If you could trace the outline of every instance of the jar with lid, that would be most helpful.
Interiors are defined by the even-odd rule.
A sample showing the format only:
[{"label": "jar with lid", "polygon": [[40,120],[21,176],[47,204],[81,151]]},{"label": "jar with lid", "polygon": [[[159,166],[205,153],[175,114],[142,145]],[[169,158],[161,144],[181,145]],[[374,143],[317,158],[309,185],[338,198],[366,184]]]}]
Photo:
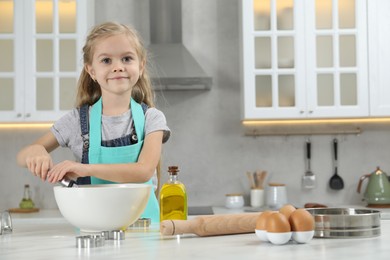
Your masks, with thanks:
[{"label": "jar with lid", "polygon": [[226,208],[233,209],[238,209],[243,207],[244,205],[244,201],[243,194],[237,193],[232,193],[230,194],[226,194],[225,204]]},{"label": "jar with lid", "polygon": [[281,208],[284,205],[288,203],[287,196],[287,189],[285,184],[279,183],[269,183],[267,188],[266,195],[266,201],[267,207],[273,210],[277,210]]}]

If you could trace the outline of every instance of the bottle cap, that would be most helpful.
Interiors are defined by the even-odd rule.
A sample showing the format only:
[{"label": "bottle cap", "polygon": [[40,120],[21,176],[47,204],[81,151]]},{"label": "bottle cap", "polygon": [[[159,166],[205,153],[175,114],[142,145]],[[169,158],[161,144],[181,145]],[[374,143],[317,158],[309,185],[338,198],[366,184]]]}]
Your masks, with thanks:
[{"label": "bottle cap", "polygon": [[168,168],[168,172],[172,174],[177,174],[179,171],[178,166],[169,166]]}]

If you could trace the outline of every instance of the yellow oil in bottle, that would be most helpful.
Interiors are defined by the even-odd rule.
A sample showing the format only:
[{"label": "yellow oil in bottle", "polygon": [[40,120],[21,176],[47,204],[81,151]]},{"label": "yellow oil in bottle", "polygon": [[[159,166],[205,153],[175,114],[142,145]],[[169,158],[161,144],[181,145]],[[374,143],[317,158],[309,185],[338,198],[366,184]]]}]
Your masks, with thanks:
[{"label": "yellow oil in bottle", "polygon": [[34,203],[31,198],[30,192],[30,188],[29,184],[26,184],[24,187],[24,194],[22,199],[19,205],[20,208],[23,209],[31,209],[35,207]]},{"label": "yellow oil in bottle", "polygon": [[174,220],[187,220],[187,195],[186,190],[184,184],[179,181],[177,177],[179,171],[177,166],[171,166],[168,168],[169,178],[167,183],[163,184],[160,193],[160,221],[169,219]]}]

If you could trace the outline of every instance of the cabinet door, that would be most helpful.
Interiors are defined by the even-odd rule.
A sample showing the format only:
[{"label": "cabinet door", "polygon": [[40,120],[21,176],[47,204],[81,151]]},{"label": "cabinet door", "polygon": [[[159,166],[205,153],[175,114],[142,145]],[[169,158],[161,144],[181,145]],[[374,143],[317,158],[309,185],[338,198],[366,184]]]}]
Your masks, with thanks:
[{"label": "cabinet door", "polygon": [[244,0],[242,8],[243,66],[244,119],[293,118],[326,118],[368,116],[367,50],[366,39],[367,35],[366,6],[365,0],[308,0],[304,1],[282,0]]},{"label": "cabinet door", "polygon": [[308,110],[311,117],[357,117],[369,115],[368,100],[367,57],[367,35],[366,0],[311,0],[306,2],[306,46],[307,58],[306,73]]},{"label": "cabinet door", "polygon": [[19,8],[23,4],[19,1],[7,1],[1,0],[0,3],[0,79],[0,121],[18,121],[23,120],[22,116],[24,109],[24,103],[19,101],[25,96],[23,92],[24,72],[24,66],[19,67],[19,63],[23,63],[24,58],[22,53],[19,50],[23,49],[23,43],[22,38],[19,37],[23,30],[23,24],[20,19],[16,19],[15,10]]},{"label": "cabinet door", "polygon": [[37,0],[33,1],[27,1],[25,5],[25,47],[28,63],[26,63],[26,78],[31,80],[25,84],[25,91],[26,95],[25,106],[26,121],[50,121],[58,119],[61,115],[73,108],[77,91],[77,79],[82,66],[81,48],[84,40],[86,23],[86,1],[68,0],[55,0],[51,1],[43,0]]},{"label": "cabinet door", "polygon": [[87,6],[89,1],[72,0],[0,0],[0,58],[0,107],[0,122],[31,121],[43,122],[55,120],[74,107],[78,77],[82,67],[82,54],[81,50],[84,40],[87,24]]},{"label": "cabinet door", "polygon": [[369,36],[368,40],[369,48],[369,65],[370,69],[369,73],[370,85],[370,103],[371,115],[376,116],[390,116],[390,74],[389,70],[390,66],[390,22],[389,18],[390,8],[390,1],[386,0],[377,0],[375,1],[368,1],[368,18]]},{"label": "cabinet door", "polygon": [[244,119],[266,118],[299,117],[303,116],[305,109],[305,86],[303,74],[298,72],[304,70],[304,56],[299,54],[304,53],[304,47],[303,28],[303,19],[299,18],[303,16],[303,2],[290,0],[281,1],[267,0],[244,0],[242,8],[243,64]]}]

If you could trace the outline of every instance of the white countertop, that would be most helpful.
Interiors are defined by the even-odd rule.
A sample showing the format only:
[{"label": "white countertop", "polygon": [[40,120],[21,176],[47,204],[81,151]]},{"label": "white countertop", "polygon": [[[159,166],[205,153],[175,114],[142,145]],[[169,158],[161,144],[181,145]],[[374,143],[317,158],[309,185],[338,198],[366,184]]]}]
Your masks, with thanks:
[{"label": "white countertop", "polygon": [[[214,214],[225,214],[234,213],[255,212],[259,212],[269,209],[267,208],[254,208],[245,206],[245,207],[238,209],[226,209],[228,208],[221,206],[223,207],[212,207]],[[363,206],[349,205],[342,205],[334,206],[332,205],[328,207],[346,208],[365,209],[373,210],[377,210],[380,211],[380,215],[382,220],[390,220],[390,208],[371,208]]]},{"label": "white countertop", "polygon": [[[126,239],[121,241],[107,241],[103,247],[84,249],[77,249],[76,244],[76,236],[80,235],[76,229],[66,222],[57,210],[42,210],[38,213],[22,214],[13,214],[13,233],[0,236],[0,259],[27,259],[31,260],[38,259],[93,259],[234,259],[295,259],[299,260],[310,259],[374,259],[390,259],[390,220],[381,220],[381,235],[377,237],[367,238],[335,239],[325,239],[315,238],[306,244],[297,244],[292,242],[279,246],[264,242],[260,242],[254,234],[232,235],[208,237],[198,237],[194,235],[187,235],[168,237],[161,237],[157,226],[145,230],[141,229],[127,230]],[[213,208],[216,214],[228,212],[222,208]]]}]

